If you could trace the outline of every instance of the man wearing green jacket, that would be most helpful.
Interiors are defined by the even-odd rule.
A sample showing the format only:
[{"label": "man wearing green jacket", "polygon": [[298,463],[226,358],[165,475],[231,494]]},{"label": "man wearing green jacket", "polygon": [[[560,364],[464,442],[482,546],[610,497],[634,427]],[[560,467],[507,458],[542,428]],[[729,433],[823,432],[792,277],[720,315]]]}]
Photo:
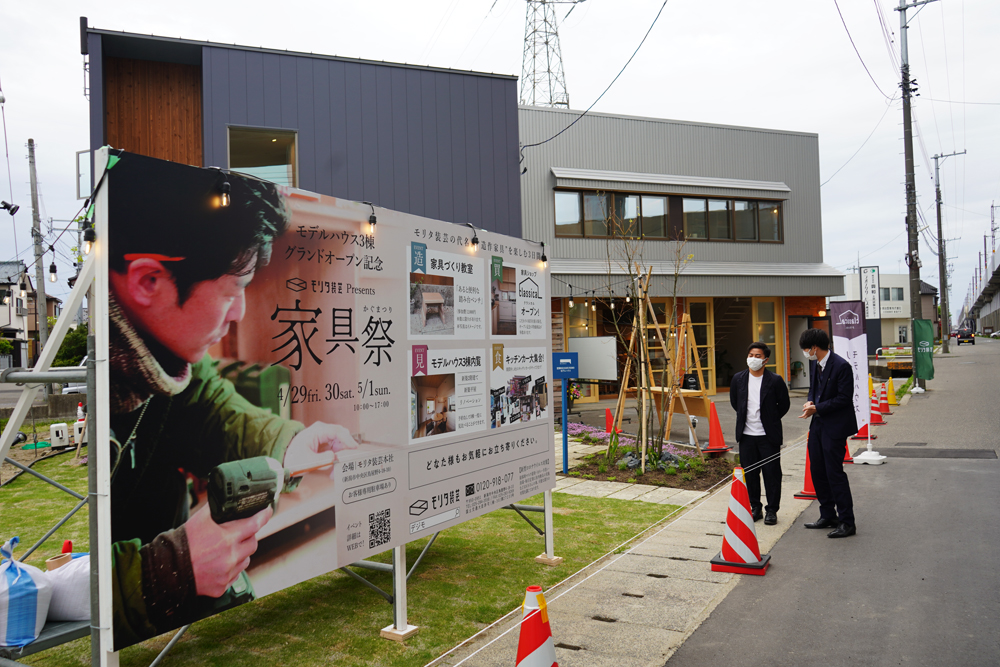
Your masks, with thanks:
[{"label": "man wearing green jacket", "polygon": [[244,293],[257,268],[268,263],[272,241],[284,231],[288,218],[282,197],[272,184],[214,169],[198,169],[124,153],[109,174],[110,364],[112,451],[112,540],[115,648],[121,648],[249,600],[253,595],[230,588],[242,577],[257,546],[255,535],[272,516],[270,507],[248,518],[216,525],[206,505],[192,515],[188,478],[204,479],[212,468],[223,462],[266,455],[298,468],[331,460],[329,452],[358,446],[344,427],[319,422],[310,426],[276,416],[239,396],[231,382],[220,377],[207,353],[245,313]]}]

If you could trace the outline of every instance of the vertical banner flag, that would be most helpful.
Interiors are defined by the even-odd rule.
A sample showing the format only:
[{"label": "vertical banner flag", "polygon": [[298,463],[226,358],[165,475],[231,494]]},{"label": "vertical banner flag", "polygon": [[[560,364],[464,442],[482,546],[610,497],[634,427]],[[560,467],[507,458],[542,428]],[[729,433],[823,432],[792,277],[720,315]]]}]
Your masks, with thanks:
[{"label": "vertical banner flag", "polygon": [[880,283],[879,266],[860,267],[860,292],[864,307],[864,318],[866,322],[866,330],[868,341],[868,354],[873,354],[882,345],[881,328],[881,316]]},{"label": "vertical banner flag", "polygon": [[830,308],[834,350],[851,364],[854,377],[854,394],[853,399],[858,429],[869,423],[870,417],[870,404],[867,391],[868,385],[868,369],[867,338],[863,314],[864,304],[859,301],[830,302]]},{"label": "vertical banner flag", "polygon": [[[202,169],[123,152],[107,177],[107,234],[100,274],[110,282],[104,321],[109,395],[98,395],[96,415],[118,437],[111,451],[111,540],[101,544],[113,557],[113,631],[116,650],[253,600],[554,488],[555,483],[549,275],[537,243],[490,232],[489,241],[473,243],[469,227],[384,209],[370,228],[371,206],[212,169]],[[233,543],[241,547],[213,552],[204,545]],[[155,299],[142,290],[155,282],[157,286]]]},{"label": "vertical banner flag", "polygon": [[914,326],[915,331],[914,340],[914,373],[918,379],[929,380],[934,380],[933,349],[934,341],[933,326],[931,320],[921,319],[914,319]]}]

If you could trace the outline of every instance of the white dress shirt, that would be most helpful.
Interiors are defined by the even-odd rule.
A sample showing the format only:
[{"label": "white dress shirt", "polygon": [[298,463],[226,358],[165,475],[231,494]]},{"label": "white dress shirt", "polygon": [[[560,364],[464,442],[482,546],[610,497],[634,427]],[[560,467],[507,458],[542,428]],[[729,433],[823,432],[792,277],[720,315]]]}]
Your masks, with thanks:
[{"label": "white dress shirt", "polygon": [[747,411],[745,425],[743,434],[757,436],[765,436],[766,434],[760,419],[760,398],[763,375],[756,377],[751,373],[748,373],[747,406]]}]

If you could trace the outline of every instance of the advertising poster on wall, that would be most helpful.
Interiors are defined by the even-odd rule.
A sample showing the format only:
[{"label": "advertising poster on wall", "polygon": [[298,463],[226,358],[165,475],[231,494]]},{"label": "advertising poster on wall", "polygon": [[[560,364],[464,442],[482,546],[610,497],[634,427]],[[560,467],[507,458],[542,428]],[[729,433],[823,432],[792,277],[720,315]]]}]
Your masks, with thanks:
[{"label": "advertising poster on wall", "polygon": [[864,304],[860,301],[830,302],[833,345],[834,352],[849,362],[853,370],[854,383],[853,402],[859,431],[865,425],[869,424],[871,408],[868,393],[868,362],[866,324],[863,315]]},{"label": "advertising poster on wall", "polygon": [[111,536],[114,642],[116,650],[271,593],[554,487],[548,276],[538,244],[478,230],[479,246],[470,228],[275,185],[221,170],[194,168],[127,153],[116,154],[108,178],[108,302],[110,411],[98,417],[111,425]]}]

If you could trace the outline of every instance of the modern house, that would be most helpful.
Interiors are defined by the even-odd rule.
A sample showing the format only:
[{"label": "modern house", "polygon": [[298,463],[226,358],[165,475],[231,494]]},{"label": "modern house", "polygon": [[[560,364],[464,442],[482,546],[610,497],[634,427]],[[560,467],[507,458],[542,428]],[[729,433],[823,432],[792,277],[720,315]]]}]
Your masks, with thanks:
[{"label": "modern house", "polygon": [[[587,113],[568,133],[546,142],[576,119],[580,112],[550,108],[520,107],[519,122],[523,150],[522,211],[524,238],[544,242],[552,271],[554,350],[576,337],[630,335],[632,304],[625,303],[635,275],[635,262],[652,267],[651,296],[660,325],[665,324],[676,298],[678,312],[690,315],[704,374],[702,381],[709,393],[727,389],[733,374],[744,368],[748,344],[761,339],[774,349],[768,367],[791,381],[796,370],[798,332],[809,326],[827,326],[826,297],[843,293],[843,274],[823,262],[818,138],[816,134],[605,114]],[[582,403],[618,391],[615,383],[584,385]],[[655,369],[664,360],[651,351]]]},{"label": "modern house", "polygon": [[203,167],[217,166],[247,173],[282,184],[420,215],[520,237],[521,233],[516,77],[424,67],[91,29],[82,19],[81,48],[89,68],[90,114],[90,149],[107,145],[154,157]]}]

